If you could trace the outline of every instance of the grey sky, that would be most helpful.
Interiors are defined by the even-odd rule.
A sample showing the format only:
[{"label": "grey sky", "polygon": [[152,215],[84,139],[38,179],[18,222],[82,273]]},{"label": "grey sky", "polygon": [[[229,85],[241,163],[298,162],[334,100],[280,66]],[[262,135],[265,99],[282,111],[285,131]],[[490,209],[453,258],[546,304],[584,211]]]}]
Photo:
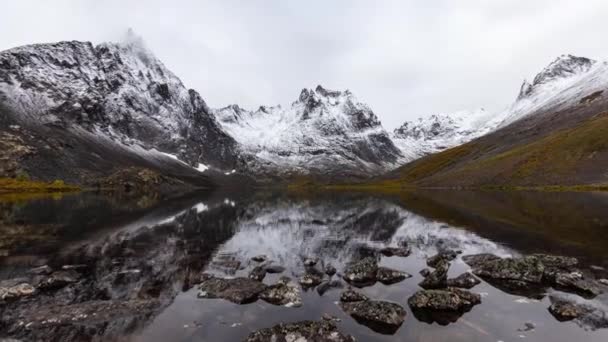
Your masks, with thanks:
[{"label": "grey sky", "polygon": [[505,107],[514,99],[524,78],[530,78],[558,55],[569,53],[603,60],[608,54],[607,34],[608,0],[529,0],[347,1],[312,0],[300,1],[178,1],[125,1],[74,0],[36,1],[20,0],[3,2],[0,20],[0,50],[31,43],[65,40],[88,40],[96,42],[119,39],[128,27],[132,27],[163,62],[181,78],[187,86],[198,90],[211,106],[218,107],[234,103],[253,109],[260,105],[289,104],[297,98],[301,89],[321,84],[330,89],[350,89],[363,102],[368,103],[388,128],[394,128],[404,121],[436,113],[483,107],[495,111]]}]

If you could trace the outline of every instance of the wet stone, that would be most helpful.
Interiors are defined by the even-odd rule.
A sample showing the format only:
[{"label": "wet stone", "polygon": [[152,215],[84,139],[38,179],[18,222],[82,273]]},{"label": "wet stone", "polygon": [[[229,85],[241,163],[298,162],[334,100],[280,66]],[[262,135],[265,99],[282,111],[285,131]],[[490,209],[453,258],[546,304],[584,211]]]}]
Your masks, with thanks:
[{"label": "wet stone", "polygon": [[325,274],[330,275],[328,276],[333,276],[337,272],[336,268],[332,265],[331,264],[327,264],[324,269]]},{"label": "wet stone", "polygon": [[560,273],[555,276],[555,286],[566,291],[571,291],[579,294],[584,297],[589,298],[593,298],[602,293],[598,283],[593,280],[585,278],[582,273],[576,272],[572,272],[568,273]]},{"label": "wet stone", "polygon": [[282,273],[285,271],[285,267],[278,265],[270,265],[266,267],[266,273],[275,274]]},{"label": "wet stone", "polygon": [[471,274],[472,273],[467,272],[462,274],[455,278],[448,279],[447,282],[447,286],[451,287],[455,287],[468,289],[472,288],[480,283],[481,281]]},{"label": "wet stone", "polygon": [[21,283],[19,284],[8,287],[0,287],[0,300],[13,300],[33,295],[37,290],[31,285],[27,283]]},{"label": "wet stone", "polygon": [[401,257],[406,257],[410,255],[411,254],[411,250],[408,246],[404,246],[402,247],[385,247],[380,250],[380,253],[385,256],[390,257],[394,256]]},{"label": "wet stone", "polygon": [[531,256],[519,258],[510,258],[490,260],[476,265],[473,269],[473,274],[482,277],[499,280],[519,281],[529,283],[541,283],[545,269],[545,267],[538,258]]},{"label": "wet stone", "polygon": [[384,267],[378,267],[376,278],[378,281],[386,285],[394,284],[402,281],[413,276],[408,273],[388,268]]},{"label": "wet stone", "polygon": [[257,300],[260,293],[261,293],[266,289],[266,285],[256,280],[241,277],[230,279],[219,278],[205,274],[203,282],[199,286],[198,298],[221,298],[237,304],[243,304],[253,302]]},{"label": "wet stone", "polygon": [[357,286],[363,286],[367,285],[372,284],[376,281],[376,275],[378,268],[377,262],[375,258],[371,257],[368,257],[361,260],[352,263],[348,265],[344,271],[344,279],[348,282]]},{"label": "wet stone", "polygon": [[608,286],[608,279],[599,279],[598,281],[599,283],[604,285],[607,286]]},{"label": "wet stone", "polygon": [[447,274],[450,266],[448,262],[444,260],[440,260],[436,265],[435,270],[428,275],[423,281],[419,283],[419,286],[426,289],[434,289],[443,288],[447,287]]},{"label": "wet stone", "polygon": [[47,275],[51,273],[52,273],[52,268],[47,265],[43,265],[35,268],[32,268],[28,273],[36,275]]},{"label": "wet stone", "polygon": [[427,277],[431,274],[431,270],[429,268],[425,268],[423,269],[418,273],[421,275],[426,278]]},{"label": "wet stone", "polygon": [[318,285],[316,289],[319,295],[323,296],[327,291],[334,289],[340,289],[344,286],[342,282],[338,280],[327,280]]},{"label": "wet stone", "polygon": [[340,297],[340,301],[343,302],[353,302],[366,301],[370,299],[365,295],[359,292],[352,289],[349,289],[341,293]]},{"label": "wet stone", "polygon": [[322,277],[316,274],[310,273],[305,273],[305,274],[301,276],[298,280],[298,281],[302,286],[306,288],[310,288],[314,287],[318,285],[323,281]]},{"label": "wet stone", "polygon": [[305,266],[310,267],[314,266],[318,263],[319,259],[315,257],[308,257],[310,258],[305,258],[303,262]]},{"label": "wet stone", "polygon": [[58,271],[54,272],[47,277],[40,280],[37,284],[37,288],[44,290],[53,290],[58,289],[77,282],[80,278],[80,274],[73,270],[69,270],[65,271]]},{"label": "wet stone", "polygon": [[277,284],[269,286],[263,291],[260,293],[259,298],[269,303],[276,305],[280,305],[288,307],[298,307],[302,306],[302,300],[299,288],[292,283],[279,282]]},{"label": "wet stone", "polygon": [[498,260],[502,259],[501,258],[495,255],[487,253],[482,253],[480,254],[479,254],[463,256],[462,259],[466,264],[473,268],[477,267],[492,261]]},{"label": "wet stone", "polygon": [[450,251],[443,251],[427,259],[427,264],[429,267],[436,268],[439,262],[444,261],[448,262],[453,260],[458,256],[457,252],[449,250]]},{"label": "wet stone", "polygon": [[249,278],[257,281],[261,281],[265,278],[266,274],[266,265],[259,265],[255,267],[254,267],[250,273],[249,274]]},{"label": "wet stone", "polygon": [[478,294],[472,293],[468,291],[456,288],[446,288],[448,289],[436,290],[423,290],[416,292],[413,296],[408,299],[409,306],[413,309],[440,310],[441,311],[466,311],[476,305],[481,303],[481,296]]},{"label": "wet stone", "polygon": [[375,331],[384,334],[394,334],[399,328],[405,320],[406,312],[404,308],[398,304],[386,301],[366,300],[368,301],[346,302],[340,302],[339,304],[342,309],[359,323],[366,326]]},{"label": "wet stone", "polygon": [[251,260],[255,262],[260,262],[258,263],[264,262],[268,260],[268,257],[265,255],[258,255],[251,258]]},{"label": "wet stone", "polygon": [[305,321],[289,323],[282,323],[269,328],[261,329],[251,333],[245,340],[247,342],[271,342],[280,341],[303,342],[309,341],[322,342],[354,342],[355,340],[352,336],[344,334],[340,332],[334,322],[326,320],[320,321]]}]

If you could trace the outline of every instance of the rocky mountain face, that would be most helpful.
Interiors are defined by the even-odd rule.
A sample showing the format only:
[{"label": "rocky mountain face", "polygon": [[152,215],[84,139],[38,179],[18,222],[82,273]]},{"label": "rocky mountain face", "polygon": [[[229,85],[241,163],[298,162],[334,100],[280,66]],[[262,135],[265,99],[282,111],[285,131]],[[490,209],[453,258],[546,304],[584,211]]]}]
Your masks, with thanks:
[{"label": "rocky mountain face", "polygon": [[368,106],[358,101],[350,91],[333,91],[319,86],[314,89],[304,89],[297,100],[288,107],[261,107],[254,111],[248,111],[234,105],[213,111],[223,129],[238,142],[244,154],[249,156],[249,164],[255,174],[271,174],[283,176],[300,175],[320,176],[337,179],[353,177],[365,177],[387,171],[396,167],[402,159],[402,154],[394,144],[376,116]]},{"label": "rocky mountain face", "polygon": [[482,126],[490,132],[468,143],[413,162],[392,173],[391,177],[404,182],[424,185],[461,186],[488,186],[587,185],[600,186],[608,181],[605,171],[608,166],[608,136],[605,132],[608,126],[606,90],[608,86],[608,63],[568,55],[559,57],[537,75],[532,83],[525,82],[515,102],[505,110],[493,116]]},{"label": "rocky mountain face", "polygon": [[12,120],[14,125],[31,128],[61,130],[63,135],[85,135],[100,145],[110,145],[140,159],[157,159],[180,164],[191,169],[213,167],[219,169],[233,169],[238,161],[235,141],[221,129],[205,102],[196,91],[189,89],[152,54],[138,37],[129,33],[123,43],[105,43],[95,46],[91,43],[74,41],[24,46],[0,52],[0,101],[4,108],[8,119]]}]

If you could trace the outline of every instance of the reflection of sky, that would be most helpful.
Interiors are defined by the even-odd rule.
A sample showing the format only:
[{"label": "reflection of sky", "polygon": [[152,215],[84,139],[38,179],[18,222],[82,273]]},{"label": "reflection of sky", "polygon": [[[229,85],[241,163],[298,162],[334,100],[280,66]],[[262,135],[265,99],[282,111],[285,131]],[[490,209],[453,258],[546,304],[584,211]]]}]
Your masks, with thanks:
[{"label": "reflection of sky", "polygon": [[[437,247],[461,250],[464,254],[493,253],[502,256],[509,256],[513,254],[511,250],[463,229],[456,228],[437,221],[432,221],[404,210],[396,205],[382,201],[346,202],[338,208],[323,204],[313,205],[304,202],[294,203],[286,203],[254,210],[250,218],[240,221],[233,237],[219,248],[218,255],[233,255],[237,260],[246,261],[255,255],[263,254],[280,264],[293,269],[301,268],[301,257],[310,256],[320,257],[323,261],[331,263],[339,269],[350,260],[361,246],[383,247],[389,245],[395,246],[402,241],[407,241],[414,255],[431,255],[437,252]],[[380,221],[389,215],[392,219],[385,223],[390,232],[390,223],[396,224],[391,237],[384,241],[374,241],[375,231],[365,227],[367,220],[357,220],[370,215]],[[381,229],[386,228],[380,224]]]}]

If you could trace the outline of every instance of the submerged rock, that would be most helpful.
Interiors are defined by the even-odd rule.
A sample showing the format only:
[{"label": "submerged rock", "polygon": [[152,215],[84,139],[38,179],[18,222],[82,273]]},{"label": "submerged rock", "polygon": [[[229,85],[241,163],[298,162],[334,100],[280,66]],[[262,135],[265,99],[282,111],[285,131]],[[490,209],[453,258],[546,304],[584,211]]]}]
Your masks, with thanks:
[{"label": "submerged rock", "polygon": [[337,280],[327,280],[318,285],[316,289],[319,295],[323,295],[328,291],[332,289],[338,289],[343,288],[343,284],[341,281]]},{"label": "submerged rock", "polygon": [[365,295],[359,292],[352,289],[349,289],[341,293],[340,300],[342,302],[351,302],[366,301],[370,299]]},{"label": "submerged rock", "polygon": [[200,298],[221,298],[237,304],[243,304],[253,302],[257,300],[260,293],[261,293],[265,290],[267,286],[259,281],[242,277],[230,279],[218,278],[210,275],[206,275],[204,280],[199,286],[200,290],[198,296]]},{"label": "submerged rock", "polygon": [[311,341],[320,342],[355,342],[354,337],[341,333],[337,328],[334,322],[326,320],[320,321],[305,321],[290,323],[282,323],[269,328],[261,329],[251,333],[245,340],[247,342],[276,342],[280,341],[301,342]]},{"label": "submerged rock", "polygon": [[268,260],[268,258],[267,256],[262,254],[263,255],[258,255],[251,258],[252,261],[262,263],[260,262],[264,262]]},{"label": "submerged rock", "polygon": [[385,247],[381,249],[380,248],[380,253],[388,257],[396,256],[401,257],[406,257],[410,255],[411,254],[411,250],[410,248],[406,246],[401,246],[403,247]]},{"label": "submerged rock", "polygon": [[377,281],[387,285],[397,283],[405,279],[413,276],[408,273],[388,268],[384,267],[378,267],[376,277]]},{"label": "submerged rock", "polygon": [[350,283],[354,284],[356,286],[362,286],[372,284],[376,281],[376,277],[378,266],[376,259],[372,257],[368,257],[361,260],[352,263],[347,266],[344,272],[344,279]]},{"label": "submerged rock", "polygon": [[308,257],[310,258],[305,258],[303,262],[305,266],[310,267],[314,266],[318,263],[319,259],[316,257]]},{"label": "submerged rock", "polygon": [[270,265],[265,268],[266,272],[266,273],[275,274],[282,273],[285,271],[285,267],[278,265]]},{"label": "submerged rock", "polygon": [[472,273],[467,272],[462,274],[455,278],[448,279],[447,282],[447,286],[452,287],[464,288],[468,289],[472,288],[480,283],[481,281],[471,274]]},{"label": "submerged rock", "polygon": [[331,264],[327,264],[324,269],[325,274],[330,275],[328,276],[333,276],[337,272],[336,268],[332,265]]},{"label": "submerged rock", "polygon": [[339,302],[341,308],[358,322],[377,332],[385,334],[394,334],[402,324],[405,319],[406,313],[405,309],[398,304],[386,301],[366,300],[368,301],[346,302]]},{"label": "submerged rock", "polygon": [[269,286],[263,291],[260,293],[259,298],[269,303],[276,305],[280,305],[288,307],[298,307],[302,305],[302,300],[299,288],[292,283],[279,282],[277,284]]},{"label": "submerged rock", "polygon": [[436,266],[435,270],[428,275],[423,281],[419,283],[419,286],[426,289],[434,289],[443,288],[447,287],[447,274],[450,266],[448,262],[442,259],[434,266]]}]

